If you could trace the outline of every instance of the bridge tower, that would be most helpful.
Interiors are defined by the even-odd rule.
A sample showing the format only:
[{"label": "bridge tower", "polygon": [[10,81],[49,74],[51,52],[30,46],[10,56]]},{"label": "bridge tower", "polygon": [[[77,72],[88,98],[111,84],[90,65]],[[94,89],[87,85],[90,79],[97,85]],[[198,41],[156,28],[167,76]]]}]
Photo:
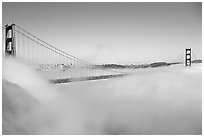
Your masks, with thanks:
[{"label": "bridge tower", "polygon": [[8,56],[14,56],[16,55],[16,51],[15,38],[15,29],[14,31],[15,27],[15,24],[14,23],[10,25],[6,24],[5,27],[5,55]]},{"label": "bridge tower", "polygon": [[191,66],[191,48],[186,48],[185,55],[185,65],[187,66]]}]

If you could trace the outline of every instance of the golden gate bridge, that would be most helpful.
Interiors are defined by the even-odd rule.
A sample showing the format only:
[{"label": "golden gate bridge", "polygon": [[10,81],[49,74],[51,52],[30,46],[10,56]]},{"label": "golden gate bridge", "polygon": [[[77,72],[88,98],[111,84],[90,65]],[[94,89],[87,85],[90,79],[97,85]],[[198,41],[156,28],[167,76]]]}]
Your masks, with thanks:
[{"label": "golden gate bridge", "polygon": [[[53,83],[64,83],[76,81],[88,80],[92,80],[112,78],[124,76],[129,73],[121,72],[115,69],[105,68],[100,67],[100,65],[95,65],[80,59],[61,50],[42,40],[29,32],[25,29],[14,23],[10,25],[5,25],[5,56],[15,58],[25,62],[32,66],[45,76]],[[192,58],[191,57],[191,49],[187,49],[181,52],[175,59],[171,60],[171,62],[185,63],[185,61],[186,66],[190,66]],[[193,52],[192,53],[193,57],[197,58]],[[183,58],[185,53],[185,59]]]},{"label": "golden gate bridge", "polygon": [[40,39],[29,32],[23,28],[15,24],[5,25],[5,56],[13,57],[22,61],[26,62],[31,65],[38,70],[49,79],[52,83],[63,83],[75,81],[103,79],[119,77],[126,75],[126,73],[121,72],[111,69],[102,69],[100,66],[92,64],[80,59],[65,52]]}]

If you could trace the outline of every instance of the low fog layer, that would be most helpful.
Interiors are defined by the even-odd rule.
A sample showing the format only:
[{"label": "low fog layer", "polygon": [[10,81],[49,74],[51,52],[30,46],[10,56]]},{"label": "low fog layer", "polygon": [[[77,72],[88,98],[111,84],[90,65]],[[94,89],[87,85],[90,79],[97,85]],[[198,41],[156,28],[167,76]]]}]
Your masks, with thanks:
[{"label": "low fog layer", "polygon": [[3,116],[2,120],[3,124],[3,134],[202,134],[202,87],[201,64],[194,65],[190,67],[186,67],[182,65],[177,65],[152,69],[144,69],[132,70],[133,74],[127,77],[104,80],[77,82],[69,83],[65,84],[51,85],[35,71],[20,63],[10,60],[3,60]]}]

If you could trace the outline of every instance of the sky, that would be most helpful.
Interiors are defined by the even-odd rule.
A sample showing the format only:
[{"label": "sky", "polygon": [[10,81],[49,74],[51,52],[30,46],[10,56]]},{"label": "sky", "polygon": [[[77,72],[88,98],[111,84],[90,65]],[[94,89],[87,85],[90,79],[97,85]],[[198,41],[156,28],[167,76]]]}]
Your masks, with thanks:
[{"label": "sky", "polygon": [[202,2],[188,3],[157,3],[141,3],[137,2],[133,3],[72,3],[68,2],[66,3],[2,3],[2,21],[3,25],[13,22],[30,32],[34,35],[54,46],[68,53],[91,63],[101,64],[106,63],[124,63],[122,64],[141,62],[164,61],[170,60],[175,58],[186,48],[191,48],[197,58],[202,58]]}]

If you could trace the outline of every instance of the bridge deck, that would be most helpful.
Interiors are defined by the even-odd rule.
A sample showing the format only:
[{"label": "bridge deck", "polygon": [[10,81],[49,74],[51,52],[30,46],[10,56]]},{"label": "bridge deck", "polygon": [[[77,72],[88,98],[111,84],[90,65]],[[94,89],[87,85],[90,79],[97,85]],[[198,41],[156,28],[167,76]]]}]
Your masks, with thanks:
[{"label": "bridge deck", "polygon": [[57,79],[50,80],[50,82],[56,84],[62,83],[75,82],[80,81],[95,80],[104,79],[115,78],[125,76],[128,74],[118,74],[116,75],[109,75],[95,76],[85,77],[75,78],[71,78]]}]

